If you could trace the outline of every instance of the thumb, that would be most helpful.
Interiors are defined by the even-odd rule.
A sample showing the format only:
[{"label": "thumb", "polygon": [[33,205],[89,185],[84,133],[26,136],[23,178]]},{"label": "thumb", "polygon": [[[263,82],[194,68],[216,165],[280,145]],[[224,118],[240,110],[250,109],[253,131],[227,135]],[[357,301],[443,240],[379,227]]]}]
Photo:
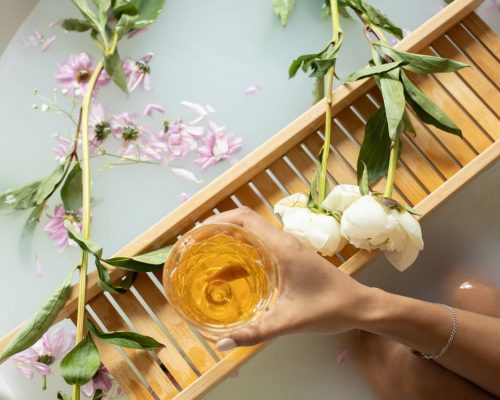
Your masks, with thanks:
[{"label": "thumb", "polygon": [[270,314],[275,314],[271,311],[266,314],[256,321],[243,328],[237,330],[220,339],[217,343],[217,350],[222,351],[227,351],[240,346],[252,346],[274,338],[284,333],[284,329],[276,322],[278,318],[272,318]]}]

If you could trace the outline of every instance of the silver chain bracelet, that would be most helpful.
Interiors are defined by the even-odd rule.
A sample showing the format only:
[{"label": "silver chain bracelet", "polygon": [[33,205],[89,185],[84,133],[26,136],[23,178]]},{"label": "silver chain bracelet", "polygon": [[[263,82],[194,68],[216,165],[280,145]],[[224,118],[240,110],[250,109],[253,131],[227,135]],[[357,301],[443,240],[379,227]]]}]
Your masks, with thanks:
[{"label": "silver chain bracelet", "polygon": [[456,312],[453,308],[444,304],[434,303],[440,305],[449,309],[452,315],[452,326],[451,333],[447,342],[441,349],[438,353],[434,355],[430,355],[422,353],[414,349],[411,349],[412,353],[413,353],[425,359],[434,360],[442,356],[448,349],[454,340],[457,332],[458,326],[458,320]]}]

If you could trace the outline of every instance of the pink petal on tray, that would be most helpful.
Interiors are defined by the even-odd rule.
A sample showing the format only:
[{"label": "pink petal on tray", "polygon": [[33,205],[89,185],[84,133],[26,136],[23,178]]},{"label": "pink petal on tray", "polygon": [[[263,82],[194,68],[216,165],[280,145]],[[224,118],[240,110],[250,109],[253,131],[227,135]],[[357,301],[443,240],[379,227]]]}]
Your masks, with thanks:
[{"label": "pink petal on tray", "polygon": [[336,360],[338,364],[342,364],[345,360],[347,357],[349,352],[348,349],[342,346],[338,346],[336,349],[336,356],[337,354]]},{"label": "pink petal on tray", "polygon": [[180,168],[171,168],[172,172],[173,172],[177,175],[185,179],[195,183],[202,183],[203,181],[195,176],[194,173],[188,170]]},{"label": "pink petal on tray", "polygon": [[165,113],[165,111],[164,107],[158,104],[147,104],[144,110],[144,115],[151,116],[152,116],[154,112]]}]

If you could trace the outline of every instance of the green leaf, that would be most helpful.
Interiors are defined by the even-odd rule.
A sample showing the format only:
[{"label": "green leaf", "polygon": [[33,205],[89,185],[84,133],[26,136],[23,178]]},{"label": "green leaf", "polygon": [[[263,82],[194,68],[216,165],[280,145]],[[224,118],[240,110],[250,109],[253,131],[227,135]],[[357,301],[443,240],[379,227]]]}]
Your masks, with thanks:
[{"label": "green leaf", "polygon": [[60,400],[72,400],[72,397],[63,393],[64,392],[58,391],[57,395],[57,399]]},{"label": "green leaf", "polygon": [[68,220],[64,221],[64,225],[68,232],[69,238],[76,242],[82,250],[92,254],[97,258],[101,258],[103,249],[102,247],[89,239],[84,239],[82,235],[76,231],[72,223]]},{"label": "green leaf", "polygon": [[430,99],[415,85],[409,80],[403,71],[401,74],[401,80],[404,86],[407,101],[421,120],[427,124],[433,125],[447,132],[460,136],[462,136],[462,133],[460,129],[444,112],[441,108]]},{"label": "green leaf", "polygon": [[19,330],[2,351],[0,354],[0,363],[7,358],[24,350],[30,347],[36,343],[50,327],[56,318],[58,313],[63,307],[71,292],[71,283],[74,271],[74,268],[58,289],[46,299],[37,311],[23,324]]},{"label": "green leaf", "polygon": [[106,333],[101,332],[89,319],[86,319],[86,323],[90,333],[100,339],[112,344],[122,347],[149,351],[164,347],[165,346],[151,337],[132,332],[121,331],[117,331]]},{"label": "green leaf", "polygon": [[61,179],[64,174],[64,165],[58,165],[48,176],[41,180],[32,182],[26,185],[6,192],[0,195],[0,209],[13,209],[18,210],[30,208],[40,205],[53,193],[59,184]]},{"label": "green leaf", "polygon": [[385,74],[380,77],[379,83],[385,107],[388,126],[388,130],[389,136],[392,140],[396,140],[401,132],[402,128],[402,120],[405,109],[405,102],[404,89],[402,83],[398,80],[395,79]]},{"label": "green leaf", "polygon": [[141,29],[153,23],[158,17],[163,9],[165,0],[142,0],[140,3],[138,13],[139,18],[135,23],[135,29]]},{"label": "green leaf", "polygon": [[405,63],[405,61],[399,60],[401,61],[392,62],[384,64],[366,67],[355,72],[342,80],[345,82],[352,82],[369,76],[376,75],[387,72],[391,71]]},{"label": "green leaf", "polygon": [[314,82],[312,94],[313,94],[313,104],[315,104],[320,101],[325,97],[325,78],[323,77],[317,77]]},{"label": "green leaf", "polygon": [[84,339],[73,348],[61,361],[60,366],[63,377],[66,383],[71,384],[82,385],[90,381],[97,371],[101,362],[98,350],[91,336],[92,335],[87,335]]},{"label": "green leaf", "polygon": [[165,263],[168,256],[171,250],[172,246],[170,245],[144,254],[143,254],[132,257],[133,260],[144,263],[156,265],[162,265]]},{"label": "green leaf", "polygon": [[113,7],[113,14],[118,21],[123,14],[132,15],[137,15],[139,11],[139,5],[142,0],[115,0]]},{"label": "green leaf", "polygon": [[127,79],[124,72],[118,50],[116,50],[112,55],[105,58],[104,65],[106,71],[111,77],[117,86],[125,92],[129,91],[127,90]]},{"label": "green leaf", "polygon": [[75,18],[67,18],[69,19],[64,19],[62,24],[62,28],[67,31],[84,32],[89,30],[92,29],[92,25],[88,22],[84,20],[80,20]]},{"label": "green leaf", "polygon": [[75,212],[79,210],[82,206],[82,171],[79,162],[76,162],[73,168],[68,175],[61,189],[60,193],[62,201],[63,202],[65,211],[71,212]]},{"label": "green leaf", "polygon": [[368,195],[369,193],[368,173],[367,168],[365,163],[363,161],[363,171],[361,175],[361,178],[358,183],[361,195]]},{"label": "green leaf", "polygon": [[[371,185],[387,173],[389,162],[391,144],[391,140],[388,134],[388,130],[387,121],[385,113],[385,109],[381,107],[371,116],[366,124],[364,138],[359,154],[357,165],[358,182],[362,179],[363,167],[365,163],[368,173],[368,184]],[[402,150],[400,146],[398,153]],[[398,144],[402,143],[399,139]]]},{"label": "green leaf", "polygon": [[321,77],[325,76],[330,68],[335,65],[336,59],[344,38],[343,32],[340,32],[339,41],[336,43],[330,42],[323,50],[318,53],[302,55],[293,60],[289,68],[289,79],[295,76],[300,67],[305,72],[310,72],[310,77]]},{"label": "green leaf", "polygon": [[101,389],[97,389],[99,390],[96,390],[92,399],[93,400],[103,400],[106,395],[106,393]]},{"label": "green leaf", "polygon": [[403,131],[410,133],[415,137],[416,135],[416,131],[413,125],[406,109],[403,115]]},{"label": "green leaf", "polygon": [[137,276],[137,272],[130,272],[125,275],[119,282],[121,284],[116,284],[112,282],[110,276],[109,272],[102,264],[98,258],[96,258],[95,262],[98,273],[98,285],[102,290],[107,291],[113,294],[122,294],[126,292],[133,284]]},{"label": "green leaf", "polygon": [[404,38],[403,37],[403,33],[400,27],[396,26],[392,21],[379,10],[371,5],[365,0],[361,0],[361,4],[364,9],[365,13],[370,21],[377,26],[390,33],[400,39]]},{"label": "green leaf", "polygon": [[34,197],[34,201],[36,205],[40,204],[52,194],[57,187],[61,180],[64,174],[65,169],[64,165],[61,164],[56,167],[52,173],[41,181],[38,189]]},{"label": "green leaf", "polygon": [[104,27],[101,23],[98,18],[88,5],[88,1],[86,0],[71,0],[80,11],[81,13],[92,26],[94,28],[101,32],[104,32]]},{"label": "green leaf", "polygon": [[468,65],[455,61],[440,57],[409,53],[393,49],[385,43],[381,42],[375,42],[376,45],[379,46],[384,53],[396,61],[400,60],[407,62],[401,67],[407,70],[417,73],[432,73],[453,72],[463,68],[468,67]]},{"label": "green leaf", "polygon": [[122,14],[119,19],[117,24],[116,25],[115,29],[119,40],[120,39],[123,38],[122,37],[135,29],[135,24],[140,16],[136,15]]},{"label": "green leaf", "polygon": [[137,272],[152,272],[162,268],[163,264],[156,264],[146,263],[134,260],[134,258],[122,257],[114,257],[107,259],[102,259],[102,261],[115,267],[119,269],[128,271]]},{"label": "green leaf", "polygon": [[280,19],[282,26],[286,27],[288,22],[289,17],[292,13],[295,5],[295,0],[272,0],[272,8],[274,12]]}]

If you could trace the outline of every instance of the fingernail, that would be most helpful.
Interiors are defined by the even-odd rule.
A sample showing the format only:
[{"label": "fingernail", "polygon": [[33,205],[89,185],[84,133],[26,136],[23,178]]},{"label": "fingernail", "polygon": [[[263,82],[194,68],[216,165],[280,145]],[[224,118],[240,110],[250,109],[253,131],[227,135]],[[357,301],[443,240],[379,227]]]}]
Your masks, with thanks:
[{"label": "fingernail", "polygon": [[236,346],[236,344],[234,340],[230,338],[223,338],[217,342],[216,347],[218,351],[226,351],[234,349]]}]

